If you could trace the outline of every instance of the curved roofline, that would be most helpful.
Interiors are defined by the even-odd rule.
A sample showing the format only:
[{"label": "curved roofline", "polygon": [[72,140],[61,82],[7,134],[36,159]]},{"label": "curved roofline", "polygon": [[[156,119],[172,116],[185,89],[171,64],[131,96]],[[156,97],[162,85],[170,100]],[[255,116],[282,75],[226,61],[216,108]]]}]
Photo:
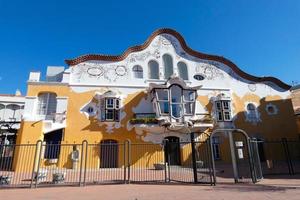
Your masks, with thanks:
[{"label": "curved roofline", "polygon": [[124,53],[120,55],[115,55],[93,54],[89,54],[80,56],[73,59],[64,60],[69,66],[76,65],[83,62],[90,60],[113,61],[121,61],[125,59],[130,53],[134,52],[141,51],[148,47],[152,41],[155,37],[161,34],[169,34],[175,37],[179,42],[184,51],[189,54],[195,57],[202,59],[210,60],[220,62],[228,66],[236,73],[241,77],[248,80],[259,83],[260,82],[270,82],[274,83],[283,89],[290,90],[291,86],[274,77],[269,76],[267,77],[259,77],[251,75],[241,70],[239,67],[229,60],[221,56],[205,54],[194,50],[189,47],[186,43],[183,37],[176,31],[172,29],[166,28],[162,28],[164,29],[159,29],[152,33],[150,37],[148,38],[144,44],[130,47]]}]

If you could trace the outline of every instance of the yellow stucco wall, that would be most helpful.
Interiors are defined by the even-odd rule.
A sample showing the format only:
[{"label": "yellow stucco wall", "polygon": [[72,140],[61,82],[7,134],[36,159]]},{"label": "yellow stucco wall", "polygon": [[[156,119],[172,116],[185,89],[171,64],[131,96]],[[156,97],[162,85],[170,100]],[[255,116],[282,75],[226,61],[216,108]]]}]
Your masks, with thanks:
[{"label": "yellow stucco wall", "polygon": [[[72,150],[73,144],[79,144],[77,149],[81,152],[80,145],[84,139],[90,144],[87,153],[88,155],[87,168],[100,168],[100,141],[108,139],[116,140],[120,145],[118,153],[119,160],[118,165],[119,167],[124,165],[124,161],[123,156],[124,152],[122,144],[128,139],[133,143],[137,143],[150,144],[146,147],[132,146],[132,153],[131,157],[133,165],[152,167],[154,163],[163,161],[164,157],[161,146],[144,142],[136,133],[135,128],[128,130],[126,126],[128,122],[134,115],[132,108],[136,106],[147,95],[142,91],[128,95],[123,102],[123,108],[126,115],[121,121],[121,127],[112,129],[112,133],[107,133],[107,125],[104,123],[100,123],[93,117],[87,118],[84,114],[80,113],[80,109],[88,102],[92,100],[96,91],[91,91],[80,93],[73,92],[67,85],[28,85],[28,96],[37,96],[42,92],[55,92],[57,96],[68,97],[67,120],[67,125],[64,131],[62,145],[58,163],[52,164],[54,167],[71,168],[72,164],[70,157]],[[245,130],[250,136],[259,137],[263,139],[280,139],[284,137],[291,139],[297,139],[297,127],[292,108],[290,99],[283,100],[278,96],[268,96],[262,99],[253,94],[247,94],[241,97],[233,93],[232,100],[233,104],[234,122],[235,127]],[[39,140],[43,140],[43,121],[38,122],[23,122],[17,138],[17,144],[34,144]],[[245,102],[253,102],[257,103],[261,121],[256,124],[246,122],[244,113],[245,107]],[[189,145],[181,146],[181,161],[184,166],[190,164],[191,154]],[[26,156],[24,151],[16,150],[14,162],[14,168],[19,171],[25,163],[21,160]],[[229,144],[225,138],[221,148],[222,160],[230,160],[229,148]],[[209,100],[208,96],[199,96],[198,101],[210,112],[212,112],[212,104]],[[273,103],[279,109],[279,114],[270,116],[265,109],[267,103]],[[34,148],[26,153],[34,157]],[[44,167],[48,165],[46,160],[42,160],[41,163]],[[34,158],[31,163],[27,168],[32,170]],[[105,89],[99,89],[100,92]]]}]

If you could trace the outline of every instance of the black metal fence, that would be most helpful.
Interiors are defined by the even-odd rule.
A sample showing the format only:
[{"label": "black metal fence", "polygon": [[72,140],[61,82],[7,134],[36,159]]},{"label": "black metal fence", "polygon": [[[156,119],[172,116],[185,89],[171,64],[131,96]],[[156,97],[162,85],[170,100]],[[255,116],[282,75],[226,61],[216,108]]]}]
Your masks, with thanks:
[{"label": "black metal fence", "polygon": [[282,175],[287,174],[292,175],[300,173],[300,141],[292,141],[284,138],[280,140],[266,141],[255,141],[256,143],[261,165],[262,173],[265,176],[271,175],[282,174]]},{"label": "black metal fence", "polygon": [[129,141],[119,143],[113,140],[108,140],[97,144],[89,144],[86,140],[80,144],[47,144],[39,141],[35,144],[9,145],[0,145],[0,188],[31,187],[61,186],[63,185],[78,186],[94,184],[131,183],[195,183],[214,184],[211,160],[211,154],[209,142],[174,142],[166,140],[161,144],[143,143],[132,143]]}]

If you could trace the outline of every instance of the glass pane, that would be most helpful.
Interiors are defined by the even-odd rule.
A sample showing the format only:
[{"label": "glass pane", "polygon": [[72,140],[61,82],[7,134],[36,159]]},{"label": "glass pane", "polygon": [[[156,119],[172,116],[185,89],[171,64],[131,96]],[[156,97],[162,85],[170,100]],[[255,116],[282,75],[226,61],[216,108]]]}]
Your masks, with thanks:
[{"label": "glass pane", "polygon": [[181,62],[180,62],[177,64],[178,68],[179,77],[180,77],[184,80],[188,80],[188,78],[187,65],[185,63]]},{"label": "glass pane", "polygon": [[115,121],[119,121],[119,110],[115,110]]},{"label": "glass pane", "polygon": [[182,101],[181,102],[182,92],[182,88],[177,85],[172,85],[171,88],[171,97],[172,103],[181,103]]},{"label": "glass pane", "polygon": [[173,61],[171,56],[167,54],[163,55],[164,70],[164,74],[166,80],[167,79],[173,74]]},{"label": "glass pane", "polygon": [[119,109],[119,99],[115,99],[115,108],[118,109]]},{"label": "glass pane", "polygon": [[222,101],[223,105],[223,109],[228,110],[229,110],[229,101]]},{"label": "glass pane", "polygon": [[184,107],[185,114],[193,114],[193,112],[194,108],[193,110],[194,103],[186,103],[185,102]]},{"label": "glass pane", "polygon": [[219,110],[220,112],[221,108],[221,103],[222,102],[218,101],[216,103],[216,110]]},{"label": "glass pane", "polygon": [[224,112],[224,120],[230,120],[231,119],[230,114],[229,112]]},{"label": "glass pane", "polygon": [[172,112],[173,113],[171,113],[173,117],[178,118],[180,118],[182,115],[182,109],[181,104],[171,104]]},{"label": "glass pane", "polygon": [[161,110],[161,114],[168,114],[169,112],[169,103],[167,102],[159,102],[159,105]]},{"label": "glass pane", "polygon": [[195,91],[185,90],[183,90],[184,100],[187,101],[195,101]]},{"label": "glass pane", "polygon": [[159,79],[159,66],[157,62],[152,60],[150,61],[149,61],[148,65],[149,75],[149,79]]},{"label": "glass pane", "polygon": [[217,117],[218,121],[222,121],[223,119],[222,112],[218,111],[220,112],[217,112]]},{"label": "glass pane", "polygon": [[114,99],[112,98],[107,98],[106,101],[106,108],[114,108]]},{"label": "glass pane", "polygon": [[105,117],[106,120],[114,120],[114,110],[112,109],[108,109],[110,110],[106,110]]},{"label": "glass pane", "polygon": [[158,100],[168,100],[168,90],[162,89],[155,89],[155,92],[156,90]]},{"label": "glass pane", "polygon": [[141,66],[137,65],[135,66],[134,66],[132,70],[133,70],[134,79],[135,78],[143,78],[143,70]]},{"label": "glass pane", "polygon": [[49,94],[48,106],[47,115],[50,115],[56,113],[56,109],[57,105],[56,95],[52,93]]}]

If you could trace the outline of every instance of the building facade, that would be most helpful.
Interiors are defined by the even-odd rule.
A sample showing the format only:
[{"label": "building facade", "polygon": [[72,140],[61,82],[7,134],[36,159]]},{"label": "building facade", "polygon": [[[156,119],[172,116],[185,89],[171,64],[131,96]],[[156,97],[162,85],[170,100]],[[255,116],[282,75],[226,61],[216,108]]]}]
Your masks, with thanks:
[{"label": "building facade", "polygon": [[16,140],[16,135],[20,126],[21,121],[25,103],[25,97],[21,95],[21,94],[18,90],[15,95],[11,95],[5,94],[0,95],[0,144],[15,144]]},{"label": "building facade", "polygon": [[298,134],[300,139],[300,85],[296,85],[291,88],[292,95],[292,99],[295,115],[297,120],[298,130]]},{"label": "building facade", "polygon": [[[240,129],[244,131],[250,136],[261,140],[286,138],[291,139],[297,138],[297,128],[291,100],[290,86],[273,77],[255,77],[244,72],[228,59],[218,56],[203,54],[189,48],[180,34],[170,29],[161,29],[154,32],[143,45],[131,47],[122,54],[117,56],[105,55],[86,55],[65,61],[69,67],[48,67],[46,81],[41,80],[40,72],[31,72],[29,78],[23,118],[16,144],[35,143],[40,140],[48,144],[78,144],[85,140],[90,144],[119,143],[129,140],[133,143],[150,143],[159,145],[165,138],[175,142],[187,142],[191,140],[190,133],[195,133],[195,141],[205,141],[215,129]],[[230,159],[225,154],[229,145],[226,141],[226,134],[217,134],[213,137],[214,149],[215,159],[226,160]],[[172,157],[173,164],[181,164],[187,157],[184,152],[184,145],[178,145]],[[53,163],[59,166],[71,167],[70,159],[60,160],[59,151],[55,157],[58,161]],[[93,156],[101,158],[99,148],[94,151]],[[104,166],[100,161],[93,164],[97,168]],[[122,161],[116,161],[116,165],[120,165]]]}]

